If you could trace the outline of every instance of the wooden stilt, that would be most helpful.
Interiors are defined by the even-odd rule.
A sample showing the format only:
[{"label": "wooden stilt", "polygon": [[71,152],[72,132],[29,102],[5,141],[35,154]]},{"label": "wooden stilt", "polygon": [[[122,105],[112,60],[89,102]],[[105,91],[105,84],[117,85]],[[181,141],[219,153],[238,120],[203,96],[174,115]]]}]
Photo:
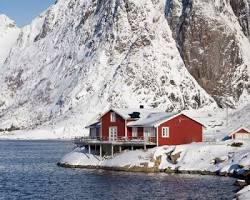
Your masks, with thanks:
[{"label": "wooden stilt", "polygon": [[102,157],[102,145],[100,145],[100,157]]},{"label": "wooden stilt", "polygon": [[112,143],[111,145],[111,156],[113,157],[114,152],[114,148]]},{"label": "wooden stilt", "polygon": [[134,147],[132,145],[131,148],[132,152],[134,149]]},{"label": "wooden stilt", "polygon": [[89,144],[88,147],[89,154],[91,154],[91,146]]},{"label": "wooden stilt", "polygon": [[119,146],[119,151],[121,154],[122,150],[122,146]]}]

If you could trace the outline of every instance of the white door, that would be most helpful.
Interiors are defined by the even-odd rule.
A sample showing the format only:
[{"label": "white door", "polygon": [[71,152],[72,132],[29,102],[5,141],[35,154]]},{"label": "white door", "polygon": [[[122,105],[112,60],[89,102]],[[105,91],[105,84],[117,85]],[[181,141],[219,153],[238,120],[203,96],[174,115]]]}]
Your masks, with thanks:
[{"label": "white door", "polygon": [[151,128],[144,128],[144,139],[145,141],[149,141],[151,133]]},{"label": "white door", "polygon": [[132,130],[132,138],[137,138],[138,136],[138,129],[135,127],[133,127]]},{"label": "white door", "polygon": [[155,128],[144,128],[144,140],[146,141],[150,141],[150,138],[155,138],[156,137],[156,133]]},{"label": "white door", "polygon": [[116,141],[117,139],[117,127],[109,127],[109,141]]}]

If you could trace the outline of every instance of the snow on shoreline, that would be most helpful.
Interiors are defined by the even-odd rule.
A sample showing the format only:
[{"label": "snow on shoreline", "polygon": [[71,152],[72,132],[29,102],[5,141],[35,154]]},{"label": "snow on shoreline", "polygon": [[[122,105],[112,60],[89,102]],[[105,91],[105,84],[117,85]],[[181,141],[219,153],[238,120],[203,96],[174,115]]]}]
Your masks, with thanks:
[{"label": "snow on shoreline", "polygon": [[[84,148],[77,148],[63,157],[59,163],[59,165],[69,167],[77,167],[106,168],[123,170],[132,171],[136,168],[142,171],[147,172],[157,171],[174,172],[177,170],[180,172],[198,172],[202,174],[202,172],[209,172],[223,175],[230,174],[236,174],[241,175],[250,170],[250,141],[230,141],[207,143],[194,143],[185,145],[171,146],[165,146],[153,148],[146,151],[142,150],[126,151],[116,154],[112,159],[111,157],[101,158],[98,155],[88,154]],[[237,199],[242,200],[250,199],[250,185],[239,191],[236,195]],[[239,147],[232,146],[232,144],[243,142],[243,145]]]},{"label": "snow on shoreline", "polygon": [[204,171],[213,173],[218,172],[231,174],[236,173],[240,174],[249,169],[250,165],[250,141],[244,141],[242,147],[235,147],[231,145],[236,141],[226,141],[228,142],[204,143],[194,143],[185,145],[171,146],[165,146],[153,148],[146,151],[140,150],[130,151],[126,151],[116,154],[113,158],[109,157],[103,158],[89,154],[83,149],[78,148],[61,159],[60,163],[71,166],[77,166],[110,167],[125,167],[129,168],[134,167],[138,167],[157,168],[162,171],[166,170],[195,171]]},{"label": "snow on shoreline", "polygon": [[236,194],[236,196],[238,200],[245,200],[250,199],[250,185],[249,185],[245,187]]},{"label": "snow on shoreline", "polygon": [[150,149],[146,152],[141,150],[129,151],[123,151],[122,153],[118,154],[112,158],[108,157],[101,158],[97,155],[87,153],[84,148],[78,148],[73,151],[67,154],[63,157],[59,163],[72,166],[89,167],[89,166],[96,167],[130,167],[128,168],[135,167],[142,167],[146,162],[150,168],[154,166],[154,162],[152,162],[152,160],[154,153],[155,149]]}]

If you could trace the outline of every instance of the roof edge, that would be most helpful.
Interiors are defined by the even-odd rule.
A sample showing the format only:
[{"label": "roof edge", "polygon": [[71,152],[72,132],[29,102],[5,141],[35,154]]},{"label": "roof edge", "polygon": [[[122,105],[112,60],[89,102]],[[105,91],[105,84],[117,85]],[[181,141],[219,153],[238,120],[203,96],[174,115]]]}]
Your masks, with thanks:
[{"label": "roof edge", "polygon": [[249,134],[250,132],[250,130],[247,128],[243,126],[240,127],[230,133],[228,136],[231,136],[238,132],[239,130],[243,129],[247,131]]},{"label": "roof edge", "polygon": [[178,114],[174,115],[167,119],[163,120],[162,120],[158,123],[153,126],[156,127],[157,127],[161,125],[161,124],[171,120],[179,116],[179,115],[183,115],[192,120],[203,126],[205,128],[207,128],[204,124],[195,119],[191,117],[186,114],[182,113],[184,112],[179,112],[181,113],[176,113]]},{"label": "roof edge", "polygon": [[129,118],[124,118],[121,113],[119,113],[116,109],[112,108],[110,108],[102,114],[100,115],[99,120],[101,118],[109,112],[112,111],[119,115],[122,119],[126,120]]}]

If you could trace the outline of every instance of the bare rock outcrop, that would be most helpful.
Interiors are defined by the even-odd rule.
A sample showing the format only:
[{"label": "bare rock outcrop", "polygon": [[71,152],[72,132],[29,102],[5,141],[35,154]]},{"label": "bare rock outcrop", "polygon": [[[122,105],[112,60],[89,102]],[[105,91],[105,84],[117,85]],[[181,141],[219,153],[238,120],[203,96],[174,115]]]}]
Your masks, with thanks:
[{"label": "bare rock outcrop", "polygon": [[241,0],[233,1],[219,0],[209,1],[205,0],[195,1],[190,0],[182,1],[177,0],[173,1],[169,0],[166,5],[165,14],[172,29],[174,37],[178,45],[178,47],[186,66],[189,71],[203,88],[216,100],[219,106],[223,107],[227,106],[234,107],[245,89],[250,95],[249,62],[249,56],[243,53],[245,49],[249,49],[250,45],[247,39],[249,36],[249,7],[246,1]]}]

